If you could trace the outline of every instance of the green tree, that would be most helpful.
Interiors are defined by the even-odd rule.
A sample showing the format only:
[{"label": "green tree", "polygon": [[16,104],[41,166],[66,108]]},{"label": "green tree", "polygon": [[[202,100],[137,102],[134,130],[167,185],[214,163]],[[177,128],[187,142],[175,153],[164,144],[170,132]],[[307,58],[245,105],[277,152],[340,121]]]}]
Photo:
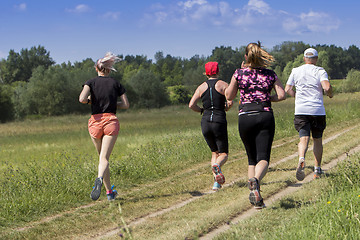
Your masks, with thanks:
[{"label": "green tree", "polygon": [[14,107],[11,97],[12,99],[12,95],[13,89],[8,85],[0,84],[0,113],[1,111],[0,118],[0,122],[4,122],[13,120],[14,118]]},{"label": "green tree", "polygon": [[55,63],[51,58],[49,53],[44,47],[39,45],[38,47],[32,47],[30,50],[26,49],[22,49],[18,54],[14,50],[10,50],[7,60],[1,64],[1,73],[0,71],[1,79],[6,83],[10,83],[18,81],[23,81],[27,82],[30,78],[33,70],[39,66],[44,66],[42,67],[47,68]]},{"label": "green tree", "polygon": [[165,106],[169,103],[168,97],[165,86],[161,81],[159,77],[158,77],[149,70],[141,69],[128,80],[127,83],[131,88],[135,96],[129,96],[130,103],[139,108],[157,108]]},{"label": "green tree", "polygon": [[342,87],[341,85],[342,92],[356,92],[360,91],[360,72],[359,70],[351,69],[348,73],[346,79],[342,81]]},{"label": "green tree", "polygon": [[212,55],[210,57],[209,61],[215,61],[219,63],[219,78],[223,80],[223,81],[230,82],[232,76],[235,70],[241,66],[241,62],[244,61],[244,55],[239,51],[234,50],[230,47],[220,46],[222,47],[217,47],[212,51]]},{"label": "green tree", "polygon": [[168,87],[169,97],[171,104],[182,104],[187,103],[189,102],[191,97],[190,92],[187,88],[182,85],[177,85],[179,86],[174,86]]},{"label": "green tree", "polygon": [[301,54],[303,54],[303,53],[305,49],[310,47],[310,45],[306,44],[301,41],[296,42],[292,41],[285,41],[279,45],[274,46],[270,53],[274,56],[275,60],[273,67],[274,70],[278,65],[282,71],[288,63],[292,61],[296,58]]}]

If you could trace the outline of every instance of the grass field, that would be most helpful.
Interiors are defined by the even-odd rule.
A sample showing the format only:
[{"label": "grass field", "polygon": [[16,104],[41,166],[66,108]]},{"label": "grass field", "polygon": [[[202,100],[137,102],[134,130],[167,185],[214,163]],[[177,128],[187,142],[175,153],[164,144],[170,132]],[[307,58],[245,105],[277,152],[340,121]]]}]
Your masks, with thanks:
[{"label": "grass field", "polygon": [[[236,105],[228,114],[228,126],[230,150],[230,159],[223,169],[228,182],[236,182],[231,187],[225,188],[215,194],[205,194],[212,186],[212,175],[209,169],[210,152],[201,134],[200,123],[201,116],[191,111],[184,105],[154,110],[118,112],[121,128],[119,137],[110,160],[111,178],[120,193],[118,201],[108,204],[104,193],[93,206],[89,196],[97,171],[98,158],[87,131],[88,116],[72,115],[9,123],[0,125],[0,183],[2,187],[0,191],[0,238],[9,239],[60,239],[93,238],[103,231],[124,225],[121,221],[132,222],[153,212],[173,206],[200,195],[200,200],[193,201],[185,206],[133,227],[126,238],[143,239],[192,239],[227,221],[230,216],[237,214],[249,207],[246,173],[247,161],[237,128]],[[329,234],[337,233],[340,239],[356,239],[359,229],[359,211],[355,204],[359,204],[359,178],[347,174],[350,170],[355,172],[359,170],[357,154],[327,178],[308,184],[303,192],[283,200],[275,207],[267,209],[245,223],[233,228],[218,239],[277,239],[314,239],[309,236],[324,236],[315,239],[328,239]],[[360,93],[350,94],[338,94],[333,99],[325,99],[328,126],[325,132],[325,137],[358,123],[360,116]],[[296,151],[297,134],[293,127],[294,98],[273,105],[276,121],[275,145],[281,146],[273,149],[272,158],[273,163]],[[262,189],[265,198],[287,186],[288,182],[295,182],[293,171],[274,170],[268,172],[264,181],[269,183]],[[358,144],[360,129],[356,129],[325,146],[324,159],[330,159]],[[296,165],[296,159],[279,165],[276,169],[293,169]],[[53,220],[38,222],[57,214],[61,214]],[[299,232],[298,224],[304,227],[305,231]],[[342,227],[335,226],[341,221]],[[275,221],[281,223],[274,226]],[[254,235],[255,230],[260,233]]]}]

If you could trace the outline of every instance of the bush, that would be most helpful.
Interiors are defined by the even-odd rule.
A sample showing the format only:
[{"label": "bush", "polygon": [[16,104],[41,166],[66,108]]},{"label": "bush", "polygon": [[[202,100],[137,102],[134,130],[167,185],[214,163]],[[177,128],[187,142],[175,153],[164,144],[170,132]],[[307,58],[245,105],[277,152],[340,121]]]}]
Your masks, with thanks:
[{"label": "bush", "polygon": [[14,107],[11,99],[12,95],[12,88],[8,85],[0,85],[0,113],[1,111],[0,118],[0,122],[4,122],[8,121],[13,120],[14,116]]},{"label": "bush", "polygon": [[346,93],[349,92],[356,92],[360,91],[360,72],[359,70],[351,69],[348,73],[346,79],[342,81],[341,91]]},{"label": "bush", "polygon": [[168,91],[171,104],[176,104],[187,103],[189,102],[191,97],[190,92],[187,88],[182,85],[176,85],[178,86],[174,86],[168,87]]}]

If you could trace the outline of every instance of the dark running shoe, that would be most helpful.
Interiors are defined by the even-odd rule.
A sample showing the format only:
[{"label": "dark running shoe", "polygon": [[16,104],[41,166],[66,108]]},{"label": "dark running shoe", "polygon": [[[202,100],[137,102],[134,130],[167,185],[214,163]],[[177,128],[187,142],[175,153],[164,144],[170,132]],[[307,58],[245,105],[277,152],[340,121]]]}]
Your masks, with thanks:
[{"label": "dark running shoe", "polygon": [[262,203],[263,199],[261,196],[260,191],[260,187],[257,179],[255,177],[248,180],[248,186],[250,190],[249,199],[251,204],[256,206]]},{"label": "dark running shoe", "polygon": [[305,158],[304,160],[303,158],[299,160],[298,166],[296,170],[296,176],[297,180],[301,181],[304,180],[305,176],[305,171],[304,173],[305,165]]},{"label": "dark running shoe", "polygon": [[219,165],[218,164],[214,164],[212,167],[212,170],[215,175],[215,181],[221,185],[225,183],[225,178],[223,174]]},{"label": "dark running shoe", "polygon": [[318,170],[317,168],[314,172],[313,179],[317,179],[321,177],[323,173],[323,171],[320,167]]},{"label": "dark running shoe", "polygon": [[99,177],[100,178],[96,178],[94,186],[90,196],[92,200],[96,200],[100,197],[102,184],[103,183],[103,179]]},{"label": "dark running shoe", "polygon": [[266,208],[266,206],[263,201],[263,199],[257,204],[255,204],[254,208],[257,209],[261,209]]}]

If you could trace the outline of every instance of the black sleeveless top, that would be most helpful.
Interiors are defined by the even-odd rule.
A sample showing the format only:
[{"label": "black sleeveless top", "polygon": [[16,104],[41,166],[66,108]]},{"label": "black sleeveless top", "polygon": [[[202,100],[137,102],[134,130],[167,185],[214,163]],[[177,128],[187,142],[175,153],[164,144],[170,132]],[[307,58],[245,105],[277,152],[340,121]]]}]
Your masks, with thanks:
[{"label": "black sleeveless top", "polygon": [[218,79],[211,79],[206,81],[208,88],[201,96],[201,97],[203,104],[204,111],[202,119],[202,121],[215,122],[222,123],[226,123],[226,119],[225,106],[226,99],[224,95],[220,94],[215,88],[215,84],[217,83]]}]

